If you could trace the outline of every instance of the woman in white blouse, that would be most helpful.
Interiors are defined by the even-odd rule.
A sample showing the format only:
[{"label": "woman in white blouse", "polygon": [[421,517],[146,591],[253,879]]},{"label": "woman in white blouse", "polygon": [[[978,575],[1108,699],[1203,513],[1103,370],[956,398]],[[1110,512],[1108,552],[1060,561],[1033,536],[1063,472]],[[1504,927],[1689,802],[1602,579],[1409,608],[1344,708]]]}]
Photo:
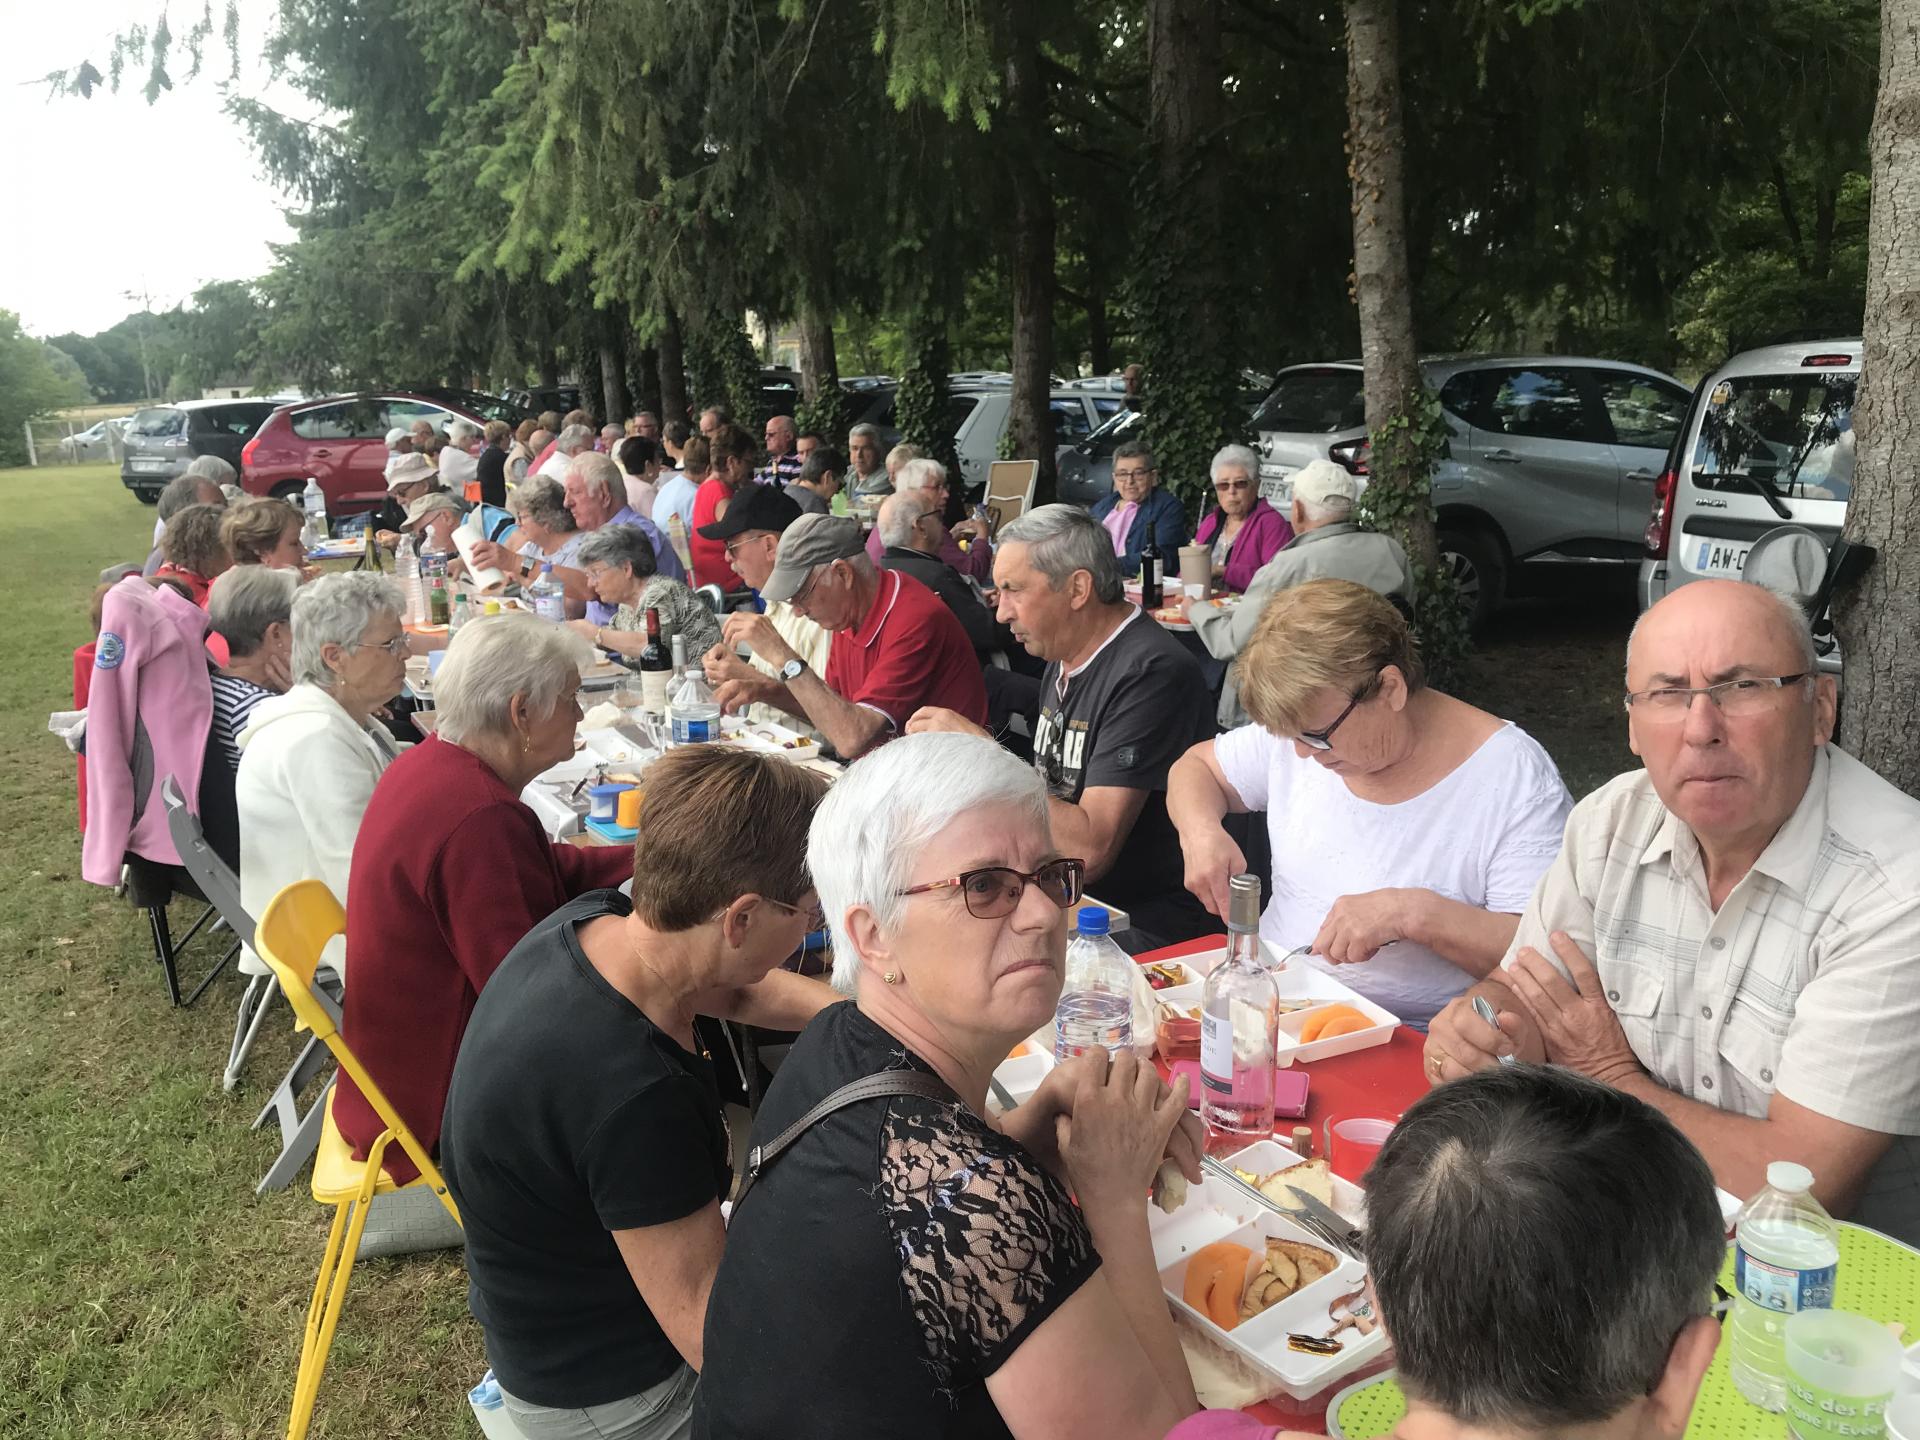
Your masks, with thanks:
[{"label": "woman in white blouse", "polygon": [[1343,983],[1420,1029],[1452,998],[1500,964],[1536,882],[1557,854],[1571,800],[1553,762],[1537,742],[1509,722],[1426,687],[1423,665],[1405,619],[1383,596],[1352,582],[1319,579],[1281,592],[1270,602],[1238,664],[1241,697],[1254,723],[1195,746],[1169,772],[1168,812],[1180,834],[1188,887],[1215,913],[1224,914],[1227,883],[1247,862],[1220,822],[1226,814],[1265,811],[1272,845],[1272,886],[1261,935],[1280,954],[1307,945],[1306,963],[1335,972]]}]

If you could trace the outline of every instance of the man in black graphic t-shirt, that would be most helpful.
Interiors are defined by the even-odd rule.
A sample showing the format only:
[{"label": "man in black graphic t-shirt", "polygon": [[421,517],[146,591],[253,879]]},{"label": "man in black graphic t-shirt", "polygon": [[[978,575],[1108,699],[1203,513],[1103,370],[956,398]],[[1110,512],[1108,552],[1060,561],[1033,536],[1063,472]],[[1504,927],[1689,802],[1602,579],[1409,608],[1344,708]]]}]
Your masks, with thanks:
[{"label": "man in black graphic t-shirt", "polygon": [[[994,569],[1000,618],[1029,651],[1045,661],[1033,760],[1049,789],[1055,842],[1061,852],[1087,860],[1087,889],[1130,913],[1137,933],[1126,936],[1130,948],[1141,949],[1215,932],[1219,925],[1184,888],[1182,855],[1164,806],[1167,771],[1187,748],[1212,734],[1210,694],[1198,665],[1172,637],[1125,599],[1111,540],[1104,528],[1073,506],[1044,506],[1003,529]],[[979,729],[944,711],[922,710],[907,729]]]}]

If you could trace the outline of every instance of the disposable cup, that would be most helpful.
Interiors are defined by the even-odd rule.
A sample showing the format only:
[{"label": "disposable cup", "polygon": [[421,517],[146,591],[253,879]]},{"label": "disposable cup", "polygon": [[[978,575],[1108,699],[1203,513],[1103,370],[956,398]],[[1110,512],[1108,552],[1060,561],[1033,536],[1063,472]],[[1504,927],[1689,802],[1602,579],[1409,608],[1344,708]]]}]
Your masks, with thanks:
[{"label": "disposable cup", "polygon": [[1188,597],[1196,600],[1208,598],[1212,575],[1211,552],[1206,546],[1188,545],[1180,548],[1178,557],[1181,582]]},{"label": "disposable cup", "polygon": [[1374,1117],[1328,1118],[1325,1127],[1327,1157],[1334,1174],[1359,1184],[1397,1122],[1392,1120]]},{"label": "disposable cup", "polygon": [[1872,1440],[1884,1433],[1885,1412],[1899,1376],[1903,1348],[1884,1325],[1867,1317],[1836,1310],[1806,1310],[1789,1317],[1784,1328],[1789,1432],[1800,1440]]},{"label": "disposable cup", "polygon": [[1899,1395],[1890,1403],[1884,1417],[1884,1440],[1920,1440],[1920,1393]]}]

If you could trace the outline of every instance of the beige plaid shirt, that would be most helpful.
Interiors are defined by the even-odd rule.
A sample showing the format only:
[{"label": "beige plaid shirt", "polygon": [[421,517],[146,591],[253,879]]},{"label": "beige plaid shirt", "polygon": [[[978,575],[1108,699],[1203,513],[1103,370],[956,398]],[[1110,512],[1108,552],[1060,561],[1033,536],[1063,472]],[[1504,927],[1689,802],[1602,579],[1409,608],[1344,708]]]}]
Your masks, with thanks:
[{"label": "beige plaid shirt", "polygon": [[1804,799],[1716,913],[1710,905],[1699,845],[1689,828],[1665,809],[1644,769],[1617,777],[1574,807],[1560,855],[1538,885],[1508,955],[1527,945],[1558,965],[1547,936],[1562,929],[1590,956],[1634,1053],[1656,1082],[1696,1101],[1757,1118],[1765,1115],[1774,1092],[1841,1122],[1898,1137],[1875,1170],[1852,1218],[1914,1243],[1920,1240],[1920,1038],[1920,804],[1839,749],[1829,745],[1817,756]]}]

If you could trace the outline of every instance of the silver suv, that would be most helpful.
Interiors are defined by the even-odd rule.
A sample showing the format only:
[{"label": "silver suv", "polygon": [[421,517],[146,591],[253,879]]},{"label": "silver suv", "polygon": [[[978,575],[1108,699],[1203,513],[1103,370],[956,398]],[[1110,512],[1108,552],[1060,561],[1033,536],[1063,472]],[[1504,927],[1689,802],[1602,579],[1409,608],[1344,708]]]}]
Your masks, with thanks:
[{"label": "silver suv", "polygon": [[229,462],[237,476],[241,468],[241,450],[262,423],[281,404],[277,398],[186,401],[143,408],[128,421],[122,435],[122,482],[141,501],[154,504],[169,481],[184,472],[190,461],[203,455],[214,455]]},{"label": "silver suv", "polygon": [[[1433,476],[1433,495],[1443,556],[1455,575],[1476,625],[1490,616],[1506,594],[1522,590],[1552,567],[1634,565],[1642,557],[1645,517],[1652,492],[1687,411],[1689,391],[1671,376],[1639,365],[1584,357],[1476,356],[1423,359],[1425,381],[1439,396],[1450,435],[1448,452]],[[1353,361],[1293,367],[1278,374],[1275,388],[1254,417],[1260,440],[1262,494],[1276,503],[1291,498],[1287,476],[1314,458],[1331,458],[1361,477],[1368,473],[1362,366]]]},{"label": "silver suv", "polygon": [[1861,366],[1860,339],[1770,346],[1740,354],[1703,380],[1652,498],[1638,587],[1643,610],[1689,580],[1740,576],[1752,543],[1767,531],[1786,524],[1802,525],[1829,546],[1840,533],[1851,492],[1856,452],[1852,413]]}]

